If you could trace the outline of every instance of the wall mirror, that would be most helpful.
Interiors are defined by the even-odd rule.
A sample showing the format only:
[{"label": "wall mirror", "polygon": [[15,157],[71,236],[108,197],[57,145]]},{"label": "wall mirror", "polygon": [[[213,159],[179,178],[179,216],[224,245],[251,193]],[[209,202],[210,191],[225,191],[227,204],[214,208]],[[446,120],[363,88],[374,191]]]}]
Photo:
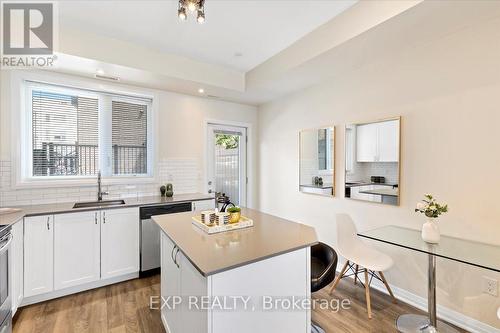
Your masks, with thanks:
[{"label": "wall mirror", "polygon": [[304,193],[316,194],[327,196],[334,196],[335,162],[335,131],[334,126],[300,131],[299,137],[300,146],[299,167],[299,190]]},{"label": "wall mirror", "polygon": [[345,133],[345,197],[347,198],[393,205],[399,205],[400,173],[400,117],[366,123],[351,124],[346,126]]}]

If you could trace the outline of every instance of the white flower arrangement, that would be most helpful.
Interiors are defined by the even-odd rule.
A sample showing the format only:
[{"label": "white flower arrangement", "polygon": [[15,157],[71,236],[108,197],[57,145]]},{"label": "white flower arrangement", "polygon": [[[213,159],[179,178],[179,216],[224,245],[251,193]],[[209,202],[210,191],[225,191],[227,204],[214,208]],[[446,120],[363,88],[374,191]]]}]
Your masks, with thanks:
[{"label": "white flower arrangement", "polygon": [[444,213],[448,212],[448,205],[446,204],[443,205],[438,203],[434,197],[430,194],[426,194],[425,199],[421,202],[417,203],[415,210],[415,212],[422,213],[429,218],[436,218],[440,215]]}]

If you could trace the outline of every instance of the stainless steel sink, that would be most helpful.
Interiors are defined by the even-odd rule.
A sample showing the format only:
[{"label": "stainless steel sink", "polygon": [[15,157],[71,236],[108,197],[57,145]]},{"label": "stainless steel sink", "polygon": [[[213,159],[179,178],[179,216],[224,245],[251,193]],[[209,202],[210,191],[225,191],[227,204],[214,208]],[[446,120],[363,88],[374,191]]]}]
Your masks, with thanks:
[{"label": "stainless steel sink", "polygon": [[104,206],[125,205],[125,200],[101,200],[103,201],[83,202],[79,202],[75,203],[73,207],[74,209],[79,208],[101,207]]}]

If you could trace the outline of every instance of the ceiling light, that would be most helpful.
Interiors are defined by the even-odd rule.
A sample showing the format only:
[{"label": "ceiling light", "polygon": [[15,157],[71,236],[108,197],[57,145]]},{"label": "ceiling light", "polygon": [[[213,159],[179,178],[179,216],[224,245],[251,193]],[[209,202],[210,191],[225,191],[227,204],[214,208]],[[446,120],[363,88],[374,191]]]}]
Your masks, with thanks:
[{"label": "ceiling light", "polygon": [[203,22],[204,24],[205,18],[205,14],[201,11],[199,10],[197,15],[197,19],[198,23],[202,24]]},{"label": "ceiling light", "polygon": [[197,3],[194,1],[189,1],[188,5],[187,6],[190,12],[194,12],[197,8]]},{"label": "ceiling light", "polygon": [[205,13],[204,6],[205,0],[179,0],[178,7],[178,16],[181,21],[187,20],[187,15],[188,11],[196,14],[197,22],[201,24],[205,22]]},{"label": "ceiling light", "polygon": [[178,9],[178,16],[181,21],[185,21],[187,18],[186,12],[185,8],[182,7]]},{"label": "ceiling light", "polygon": [[104,70],[100,69],[97,69],[96,72],[98,75],[104,75],[105,74]]},{"label": "ceiling light", "polygon": [[200,94],[204,94],[204,92],[205,92],[203,88],[199,88],[198,91]]}]

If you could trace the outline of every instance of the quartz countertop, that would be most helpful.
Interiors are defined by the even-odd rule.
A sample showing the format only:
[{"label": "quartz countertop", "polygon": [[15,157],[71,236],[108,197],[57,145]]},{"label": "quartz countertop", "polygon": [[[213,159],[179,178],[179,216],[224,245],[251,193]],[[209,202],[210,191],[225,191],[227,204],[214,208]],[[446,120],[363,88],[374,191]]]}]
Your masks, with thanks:
[{"label": "quartz countertop", "polygon": [[326,183],[322,185],[310,184],[301,184],[300,187],[317,188],[322,189],[326,189],[333,188],[333,184],[329,183]]},{"label": "quartz countertop", "polygon": [[123,198],[126,204],[120,205],[88,207],[75,209],[73,208],[74,202],[51,204],[47,204],[11,207],[21,209],[16,212],[5,214],[0,214],[0,225],[9,225],[15,223],[26,216],[32,216],[52,214],[72,213],[75,212],[100,210],[105,209],[114,209],[162,204],[176,203],[206,200],[215,200],[214,197],[205,194],[197,193],[190,194],[183,194],[175,195],[172,197],[150,196],[130,198]]},{"label": "quartz countertop", "polygon": [[163,231],[198,270],[203,276],[207,276],[238,267],[303,248],[312,246],[318,242],[315,229],[306,225],[290,221],[252,209],[242,208],[242,215],[251,219],[255,222],[253,227],[209,235],[192,224],[192,212],[179,213],[152,217],[153,221],[157,223]]},{"label": "quartz countertop", "polygon": [[377,185],[394,187],[398,187],[398,184],[394,183],[384,183],[366,182],[361,181],[357,182],[350,182],[348,181],[345,185],[345,187],[354,187],[372,185]]},{"label": "quartz countertop", "polygon": [[359,191],[359,193],[376,195],[389,196],[398,197],[398,189],[388,188],[390,189],[377,189],[369,190]]}]

